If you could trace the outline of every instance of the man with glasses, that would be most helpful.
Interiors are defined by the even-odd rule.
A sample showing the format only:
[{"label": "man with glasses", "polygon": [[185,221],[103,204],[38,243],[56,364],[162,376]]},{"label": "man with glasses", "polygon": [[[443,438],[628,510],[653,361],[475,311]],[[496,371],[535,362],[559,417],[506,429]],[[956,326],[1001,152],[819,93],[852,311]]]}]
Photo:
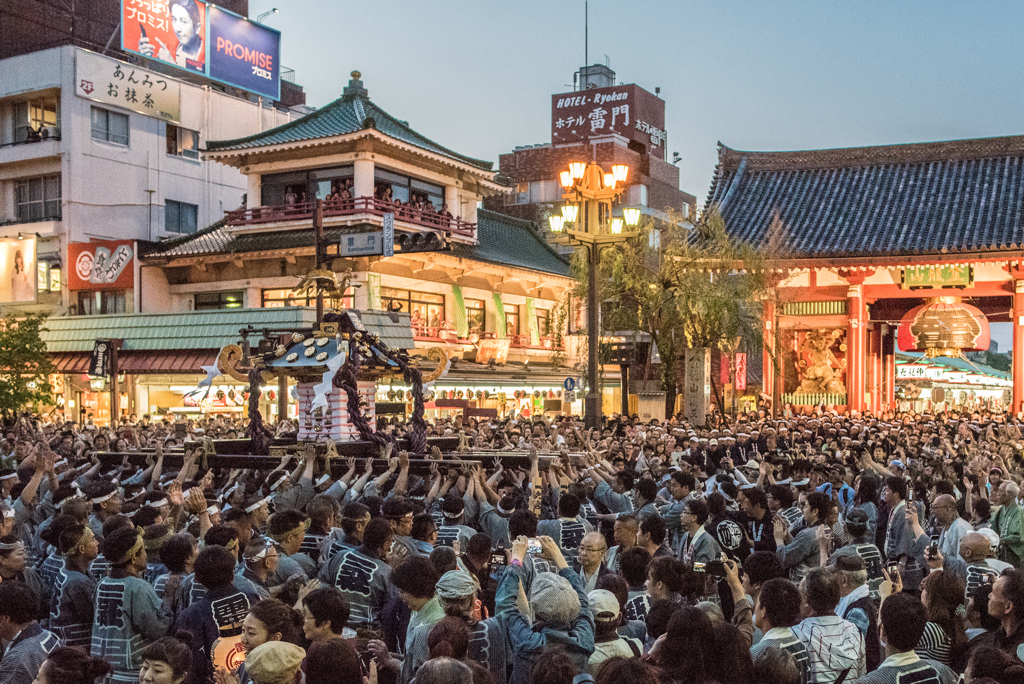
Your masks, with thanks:
[{"label": "man with glasses", "polygon": [[590,532],[585,534],[578,548],[578,573],[587,593],[594,591],[599,577],[610,572],[605,565],[604,560],[608,550],[607,544],[603,534],[596,532]]},{"label": "man with glasses", "polygon": [[415,541],[411,536],[414,516],[413,509],[410,501],[402,497],[395,496],[387,499],[382,506],[383,517],[390,523],[394,536],[394,543],[389,553],[388,561],[393,567],[402,560],[411,556],[422,555],[418,550]]},{"label": "man with glasses", "polygon": [[942,494],[934,498],[932,505],[932,511],[936,520],[942,527],[938,542],[939,551],[943,556],[954,557],[958,555],[961,542],[964,536],[974,531],[972,525],[960,517],[954,497],[947,494]]}]

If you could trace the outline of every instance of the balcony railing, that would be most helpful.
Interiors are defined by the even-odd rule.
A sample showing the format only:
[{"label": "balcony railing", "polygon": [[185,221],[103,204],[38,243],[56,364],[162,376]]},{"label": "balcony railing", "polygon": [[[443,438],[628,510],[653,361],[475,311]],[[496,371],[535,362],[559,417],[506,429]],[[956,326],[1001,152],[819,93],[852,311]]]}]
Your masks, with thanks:
[{"label": "balcony railing", "polygon": [[[456,331],[450,327],[424,325],[412,323],[414,339],[426,341],[442,341],[460,344],[473,344],[473,340],[459,337]],[[508,336],[511,348],[555,349],[555,339],[553,335],[540,336],[538,345],[531,344],[531,338],[529,334],[523,335],[514,334]],[[480,334],[480,339],[487,339],[496,337],[491,331]]]},{"label": "balcony railing", "polygon": [[[350,199],[324,200],[324,218],[362,214],[382,216],[386,213],[394,213],[397,220],[459,235],[471,237],[475,235],[476,224],[430,211],[424,211],[408,205],[399,205],[372,197],[362,197]],[[315,202],[305,202],[285,205],[253,207],[229,211],[225,214],[228,226],[242,226],[312,219]]]}]

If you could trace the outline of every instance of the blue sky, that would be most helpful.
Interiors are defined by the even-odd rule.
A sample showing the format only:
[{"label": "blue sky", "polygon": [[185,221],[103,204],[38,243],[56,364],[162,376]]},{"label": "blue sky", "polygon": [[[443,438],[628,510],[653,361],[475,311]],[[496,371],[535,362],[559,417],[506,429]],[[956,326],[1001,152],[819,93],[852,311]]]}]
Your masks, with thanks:
[{"label": "blue sky", "polygon": [[[617,2],[590,0],[590,62],[604,63],[606,54],[619,80],[652,90],[659,85],[666,104],[667,150],[680,152],[680,187],[704,201],[716,162],[718,141],[736,149],[781,150],[854,146],[1024,134],[1024,55],[1019,34],[1024,23],[1024,2],[915,0],[863,1],[694,0]],[[281,11],[264,22],[282,31],[282,65],[293,68],[311,106],[322,106],[339,96],[352,70],[359,70],[374,102],[422,133],[466,155],[494,161],[517,145],[550,142],[550,94],[570,90],[573,74],[583,63],[583,0],[521,0],[511,3],[425,0],[367,3],[302,0],[250,0],[251,18],[277,5]],[[993,329],[1002,349],[1009,346],[1007,336]]]}]

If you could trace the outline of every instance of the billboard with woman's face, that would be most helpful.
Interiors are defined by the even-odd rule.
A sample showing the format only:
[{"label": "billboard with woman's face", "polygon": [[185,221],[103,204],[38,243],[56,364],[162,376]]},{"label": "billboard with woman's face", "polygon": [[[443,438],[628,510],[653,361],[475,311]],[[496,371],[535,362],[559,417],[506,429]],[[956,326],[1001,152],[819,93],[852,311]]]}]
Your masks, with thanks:
[{"label": "billboard with woman's face", "polygon": [[33,237],[24,239],[0,239],[0,303],[19,303],[36,302],[36,264],[35,259],[36,241]]},{"label": "billboard with woman's face", "polygon": [[122,7],[122,37],[123,47],[126,51],[199,73],[206,74],[206,3],[200,0],[124,0]]},{"label": "billboard with woman's face", "polygon": [[[209,78],[262,96],[276,99],[280,98],[280,32],[201,0],[122,0],[122,50],[203,75]],[[126,90],[132,87],[129,83],[122,83]]]}]

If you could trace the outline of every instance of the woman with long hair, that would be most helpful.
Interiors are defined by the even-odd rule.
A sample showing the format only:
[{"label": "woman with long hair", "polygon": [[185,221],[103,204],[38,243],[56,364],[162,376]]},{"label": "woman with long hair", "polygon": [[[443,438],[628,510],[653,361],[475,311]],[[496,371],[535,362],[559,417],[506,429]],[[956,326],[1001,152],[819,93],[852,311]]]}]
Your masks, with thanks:
[{"label": "woman with long hair", "polygon": [[667,631],[652,650],[652,656],[658,664],[664,682],[674,684],[707,684],[712,681],[708,668],[714,644],[714,630],[712,622],[703,611],[696,607],[686,606],[675,612],[669,622]]},{"label": "woman with long hair", "polygon": [[939,570],[929,574],[922,583],[922,602],[927,610],[928,620],[924,633],[916,646],[915,651],[919,657],[931,659],[949,665],[957,660],[967,643],[965,628],[965,613],[962,609],[964,597],[964,586],[960,579],[951,573]]},{"label": "woman with long hair", "polygon": [[14,265],[12,272],[12,302],[33,300],[34,294],[30,274],[21,250],[15,250]]}]

